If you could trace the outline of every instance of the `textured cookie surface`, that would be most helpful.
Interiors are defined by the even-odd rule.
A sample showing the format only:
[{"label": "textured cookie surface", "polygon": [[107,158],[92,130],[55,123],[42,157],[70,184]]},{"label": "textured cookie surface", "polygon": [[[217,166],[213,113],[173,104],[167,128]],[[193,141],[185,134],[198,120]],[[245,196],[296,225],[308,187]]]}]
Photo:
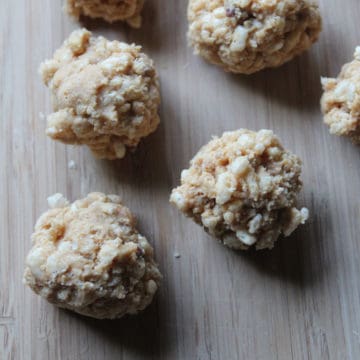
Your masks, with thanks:
[{"label": "textured cookie surface", "polygon": [[218,238],[226,245],[235,249],[246,249],[254,245],[257,249],[272,248],[280,235],[289,236],[298,226],[306,221],[308,217],[308,211],[305,207],[299,211],[296,207],[296,197],[302,186],[300,179],[301,165],[299,158],[284,149],[277,138],[270,130],[263,130],[257,132],[241,129],[237,131],[223,133],[221,138],[215,138],[202,148],[191,161],[189,169],[183,170],[181,177],[181,185],[173,190],[170,199],[173,204],[186,215],[202,226],[212,235]]},{"label": "textured cookie surface", "polygon": [[72,16],[78,18],[82,15],[94,18],[101,18],[109,22],[120,21],[126,21],[131,26],[137,28],[141,27],[141,16],[140,14],[145,0],[106,0],[108,1],[100,0],[66,0],[66,11]]},{"label": "textured cookie surface", "polygon": [[48,116],[47,135],[54,139],[69,144],[87,144],[96,157],[111,159],[124,157],[127,148],[133,149],[137,146],[141,139],[156,130],[159,123],[158,108],[160,101],[159,84],[157,74],[151,59],[141,51],[141,47],[115,41],[109,41],[102,37],[92,37],[89,31],[82,29],[73,32],[60,49],[55,52],[53,59],[45,61],[39,68],[44,82],[51,90],[54,112]]},{"label": "textured cookie surface", "polygon": [[343,66],[342,70],[337,78],[322,78],[322,82],[324,93],[321,102],[321,106],[324,117],[324,121],[329,127],[331,134],[350,137],[354,143],[360,144],[360,47],[356,47],[353,61]]},{"label": "textured cookie surface", "polygon": [[281,65],[306,50],[316,41],[321,30],[321,18],[317,4],[311,0],[190,0],[188,9],[189,31],[188,35],[190,43],[194,48],[196,53],[202,56],[211,63],[221,66],[224,70],[239,73],[250,74],[268,67],[276,67]]},{"label": "textured cookie surface", "polygon": [[27,257],[24,281],[35,292],[57,306],[71,310],[84,315],[99,318],[118,318],[126,314],[135,314],[149,305],[160,283],[161,275],[153,257],[153,251],[146,238],[139,234],[135,227],[136,221],[129,209],[122,205],[119,197],[114,195],[107,196],[101,193],[91,193],[85,198],[71,204],[60,194],[56,194],[48,199],[51,209],[43,214],[37,222],[32,238],[33,246]]}]

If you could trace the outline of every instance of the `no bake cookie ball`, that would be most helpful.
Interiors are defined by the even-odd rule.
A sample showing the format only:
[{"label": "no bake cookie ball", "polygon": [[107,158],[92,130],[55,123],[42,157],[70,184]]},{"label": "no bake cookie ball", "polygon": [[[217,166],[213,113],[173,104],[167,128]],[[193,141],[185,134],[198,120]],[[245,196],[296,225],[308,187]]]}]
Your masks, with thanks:
[{"label": "no bake cookie ball", "polygon": [[101,18],[108,22],[121,21],[126,21],[131,27],[140,28],[142,19],[140,14],[145,0],[106,0],[108,1],[100,0],[66,0],[66,4],[65,8],[69,15],[78,18],[82,15],[93,18]]},{"label": "no bake cookie ball", "polygon": [[71,204],[60,194],[56,194],[48,199],[51,209],[43,214],[37,222],[32,238],[33,246],[27,257],[24,281],[33,291],[57,306],[94,318],[119,318],[126,314],[135,314],[150,304],[161,280],[161,275],[153,257],[153,250],[144,236],[140,235],[136,229],[136,221],[129,209],[122,204],[120,198],[114,195],[107,196],[101,193],[91,193],[85,198]]},{"label": "no bake cookie ball", "polygon": [[269,67],[278,67],[308,49],[318,39],[322,22],[317,3],[312,0],[190,0],[188,8],[189,31],[188,35],[190,44],[194,47],[195,53],[204,57],[208,62],[220,66],[226,71],[237,73],[250,74]]},{"label": "no bake cookie ball", "polygon": [[85,144],[90,148],[96,157],[109,159],[124,158],[127,149],[135,149],[141,139],[155,131],[159,123],[158,108],[160,102],[159,83],[158,78],[153,62],[148,56],[141,52],[141,47],[116,41],[109,41],[102,37],[93,37],[89,31],[82,29],[73,32],[60,48],[55,53],[53,59],[45,61],[39,68],[44,82],[49,88],[51,92],[54,112],[48,116],[46,133],[53,139],[68,144]]},{"label": "no bake cookie ball", "polygon": [[199,224],[210,234],[216,237],[227,246],[234,249],[247,249],[252,246],[258,249],[272,248],[280,235],[288,236],[301,224],[305,223],[308,217],[308,211],[305,207],[299,211],[296,207],[296,198],[302,186],[300,179],[301,167],[300,159],[283,148],[278,139],[271,130],[263,130],[255,132],[244,129],[231,132],[226,132],[219,138],[215,138],[202,148],[191,161],[189,169],[183,170],[181,176],[181,185],[173,190],[169,201],[176,206],[179,210]]},{"label": "no bake cookie ball", "polygon": [[322,78],[322,83],[324,91],[321,101],[321,106],[324,117],[324,121],[329,127],[331,134],[349,137],[355,144],[360,144],[360,47],[356,47],[353,61],[343,66],[342,70],[337,78]]}]

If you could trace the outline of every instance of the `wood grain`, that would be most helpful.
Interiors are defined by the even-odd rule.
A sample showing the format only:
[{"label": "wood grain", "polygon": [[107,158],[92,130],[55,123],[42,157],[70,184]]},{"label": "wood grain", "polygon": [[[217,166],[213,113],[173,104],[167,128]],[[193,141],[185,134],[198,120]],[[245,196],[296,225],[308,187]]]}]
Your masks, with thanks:
[{"label": "wood grain", "polygon": [[[37,71],[40,61],[49,57],[71,31],[79,26],[61,12],[61,1],[0,0],[0,160],[2,165],[0,190],[0,359],[72,360],[123,359],[285,359],[360,359],[360,263],[359,259],[360,203],[359,149],[346,140],[331,136],[322,122],[318,104],[321,93],[319,75],[335,76],[343,63],[349,61],[359,40],[360,5],[358,0],[321,0],[321,8],[324,18],[324,31],[318,44],[308,53],[281,68],[246,77],[227,74],[194,56],[186,43],[186,1],[170,0],[148,0],[144,13],[144,27],[140,30],[132,30],[125,26],[92,21],[82,24],[98,34],[141,44],[155,60],[160,73],[162,87],[161,128],[142,143],[138,151],[122,161],[112,162],[95,160],[86,148],[69,147],[51,141],[44,135],[45,121],[38,113],[50,113],[49,93],[41,83]],[[126,204],[138,215],[141,231],[151,240],[165,278],[161,289],[153,305],[141,315],[117,321],[96,321],[54,308],[22,285],[23,262],[30,245],[29,239],[35,220],[46,208],[46,197],[55,192],[62,192],[73,201],[91,191],[122,194]],[[241,127],[253,129],[272,128],[286,145],[304,160],[304,190],[300,200],[311,210],[311,220],[290,239],[281,241],[273,251],[238,253],[227,250],[168,205],[169,191],[178,183],[180,170],[185,167],[193,154],[213,135]],[[79,166],[74,171],[67,168],[71,159]]]}]

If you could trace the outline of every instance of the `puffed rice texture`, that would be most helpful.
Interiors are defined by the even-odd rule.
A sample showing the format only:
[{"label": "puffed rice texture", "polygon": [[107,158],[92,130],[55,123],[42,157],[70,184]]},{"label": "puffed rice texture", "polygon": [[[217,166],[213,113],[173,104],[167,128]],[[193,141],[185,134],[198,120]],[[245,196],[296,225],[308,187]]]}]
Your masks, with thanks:
[{"label": "puffed rice texture", "polygon": [[344,65],[338,77],[336,78],[321,78],[324,93],[321,100],[321,108],[324,115],[324,123],[329,126],[330,133],[340,136],[347,136],[356,144],[360,144],[360,47],[357,47],[354,56],[354,60],[349,63]]},{"label": "puffed rice texture", "polygon": [[300,159],[283,148],[278,139],[271,130],[262,130],[258,132],[241,129],[233,132],[225,132],[220,138],[216,137],[204,146],[200,150],[190,162],[190,167],[181,173],[181,185],[173,190],[169,201],[188,217],[192,218],[195,222],[203,226],[208,233],[216,237],[225,245],[234,249],[247,249],[252,246],[258,249],[272,248],[280,235],[289,236],[300,224],[304,224],[308,217],[308,211],[305,207],[300,210],[296,209],[296,198],[303,184],[300,179],[301,167]]},{"label": "puffed rice texture", "polygon": [[108,1],[100,0],[66,0],[66,4],[65,8],[68,14],[78,19],[82,15],[92,18],[101,18],[108,22],[121,21],[126,21],[131,26],[135,28],[141,27],[142,18],[141,17],[141,11],[144,4],[144,0],[106,0]]},{"label": "puffed rice texture", "polygon": [[159,124],[158,108],[160,103],[159,80],[152,60],[145,54],[141,52],[141,47],[116,41],[110,41],[102,37],[94,37],[85,28],[73,32],[60,49],[55,52],[54,58],[41,64],[40,70],[44,83],[50,88],[54,112],[47,117],[47,127],[46,134],[53,139],[68,144],[84,144],[88,146],[96,157],[110,159],[123,158],[127,150],[136,148],[141,139],[155,131]]},{"label": "puffed rice texture", "polygon": [[123,205],[119,197],[114,195],[107,196],[101,193],[91,193],[85,198],[71,204],[59,193],[48,198],[51,209],[44,213],[37,222],[32,237],[32,248],[27,256],[24,281],[33,291],[53,304],[80,314],[100,319],[107,318],[119,318],[127,314],[136,314],[150,304],[161,280],[161,275],[153,256],[153,250],[146,238],[136,230],[136,220],[128,208]]},{"label": "puffed rice texture", "polygon": [[190,44],[194,47],[195,53],[204,57],[208,62],[222,67],[225,71],[246,74],[251,74],[266,68],[278,67],[308,49],[318,38],[322,25],[321,17],[317,3],[312,0],[190,0],[188,8],[189,31],[188,36]]}]

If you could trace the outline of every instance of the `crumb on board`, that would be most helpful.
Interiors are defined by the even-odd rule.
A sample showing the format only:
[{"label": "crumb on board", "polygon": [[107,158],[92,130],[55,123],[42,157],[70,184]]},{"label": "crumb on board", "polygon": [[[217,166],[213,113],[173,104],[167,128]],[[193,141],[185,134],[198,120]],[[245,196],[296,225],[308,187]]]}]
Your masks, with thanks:
[{"label": "crumb on board", "polygon": [[70,160],[68,163],[68,168],[72,170],[75,170],[77,167],[77,165],[75,161],[74,160]]}]

